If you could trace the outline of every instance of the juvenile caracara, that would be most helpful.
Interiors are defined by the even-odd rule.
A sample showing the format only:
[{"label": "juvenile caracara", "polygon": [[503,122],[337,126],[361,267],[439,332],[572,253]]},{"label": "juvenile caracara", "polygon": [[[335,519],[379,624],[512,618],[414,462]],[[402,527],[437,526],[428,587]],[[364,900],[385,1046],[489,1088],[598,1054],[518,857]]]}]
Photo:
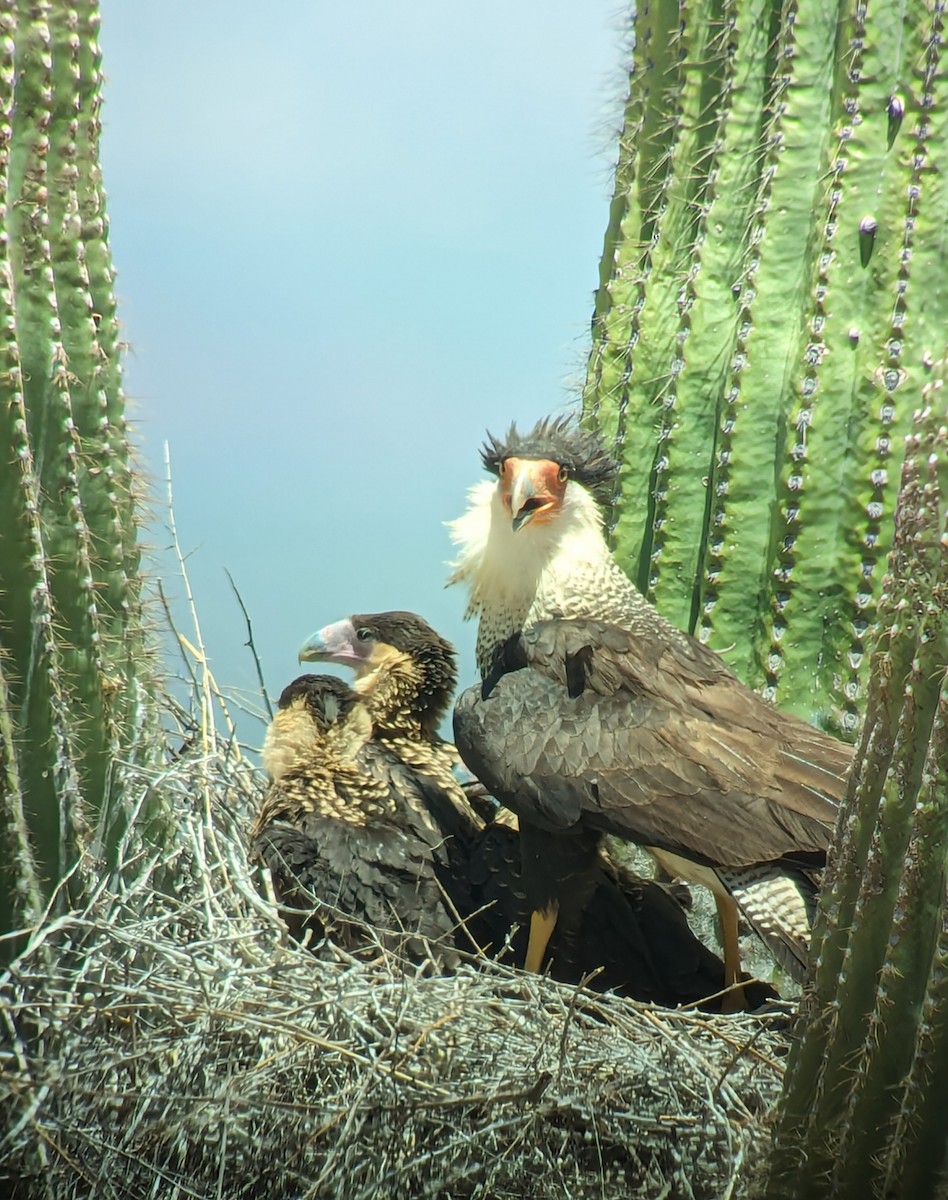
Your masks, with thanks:
[{"label": "juvenile caracara", "polygon": [[421,803],[409,803],[397,763],[377,764],[373,772],[364,769],[373,726],[365,704],[359,695],[336,677],[304,674],[284,690],[264,745],[264,762],[271,779],[251,834],[252,850],[269,869],[291,932],[298,938],[308,928],[318,938],[325,934],[352,951],[372,944],[376,933],[389,949],[418,961],[429,959],[447,966],[455,961],[455,918],[446,902],[439,875],[448,871],[441,832]]},{"label": "juvenile caracara", "polygon": [[321,661],[347,666],[355,673],[354,689],[363,697],[372,720],[374,741],[382,743],[409,767],[440,785],[458,810],[456,818],[447,810],[442,817],[452,825],[449,831],[470,834],[481,827],[453,772],[461,762],[455,746],[440,736],[437,730],[450,708],[458,682],[455,649],[418,615],[404,610],[367,614],[357,614],[322,628],[305,643],[300,652],[300,662]]},{"label": "juvenile caracara", "polygon": [[796,980],[805,975],[812,909],[851,755],[850,747],[775,708],[739,681],[715,653],[671,625],[643,598],[615,562],[602,533],[601,513],[593,493],[612,482],[617,467],[598,438],[563,418],[543,421],[525,435],[512,426],[504,442],[491,436],[481,455],[492,478],[474,487],[467,512],[452,525],[459,552],[452,580],[469,588],[469,616],[478,616],[477,659],[484,683],[461,694],[455,712],[455,740],[466,765],[520,818],[525,884],[532,913],[528,966],[536,970],[563,904],[579,902],[570,880],[581,878],[604,833],[644,845],[670,874],[711,888],[721,917],[728,982],[738,980],[737,907]]},{"label": "juvenile caracara", "polygon": [[[454,877],[444,882],[476,942],[490,954],[497,954],[510,938],[518,962],[524,959],[530,914],[522,877],[520,837],[514,816],[498,809],[498,819],[484,819],[473,810],[452,769],[457,760],[457,750],[438,735],[437,728],[452,699],[456,677],[454,649],[417,615],[405,611],[355,615],[321,629],[306,642],[299,656],[305,661],[330,661],[351,667],[374,726],[373,743],[393,753],[419,782],[429,813],[445,834],[445,853]],[[561,898],[561,921],[541,961],[559,979],[573,983],[592,975],[594,987],[671,1005],[694,1003],[723,989],[723,965],[693,936],[679,903],[655,882],[640,880],[611,862],[596,846],[583,866],[583,878]],[[567,878],[574,861],[546,865],[559,879]],[[757,988],[755,1000],[762,1001],[768,992]]]}]

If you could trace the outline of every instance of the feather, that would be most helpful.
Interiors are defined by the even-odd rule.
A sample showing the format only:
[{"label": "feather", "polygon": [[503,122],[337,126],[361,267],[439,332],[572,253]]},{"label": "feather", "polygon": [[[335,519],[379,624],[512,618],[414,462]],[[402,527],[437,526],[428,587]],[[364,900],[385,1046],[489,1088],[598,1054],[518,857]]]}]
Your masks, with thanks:
[{"label": "feather", "polygon": [[[460,549],[453,581],[469,587],[471,613],[479,616],[477,651],[483,684],[463,692],[455,707],[455,739],[464,762],[522,822],[561,835],[616,834],[718,874],[719,892],[745,904],[758,928],[781,927],[791,909],[776,902],[765,913],[769,893],[748,883],[755,870],[761,878],[790,880],[782,894],[796,894],[798,865],[818,871],[825,858],[851,759],[851,748],[794,717],[781,713],[738,680],[719,656],[670,624],[640,595],[613,559],[602,534],[601,513],[588,487],[599,475],[605,455],[593,436],[559,421],[541,423],[523,437],[512,427],[505,444],[492,437],[484,454],[486,467],[499,476],[497,484],[471,493],[471,508],[452,528]],[[546,459],[562,467],[559,476],[544,469],[528,478],[564,481],[544,488],[542,523],[512,514],[510,497],[534,494],[514,478],[520,458]],[[783,941],[800,946],[799,921]]]},{"label": "feather", "polygon": [[[478,947],[491,956],[522,955],[530,916],[522,863],[524,843],[515,820],[494,820],[477,813],[453,772],[458,752],[433,732],[432,709],[440,704],[444,680],[455,678],[453,649],[415,613],[360,614],[323,628],[306,643],[306,657],[342,662],[355,668],[358,698],[371,718],[371,734],[353,752],[352,763],[366,792],[393,798],[392,817],[425,841],[445,909],[456,918],[455,943],[460,952]],[[724,981],[723,964],[692,935],[679,904],[656,883],[640,880],[610,864],[599,852],[599,834],[592,834],[584,857],[576,856],[575,844],[565,848],[561,869],[553,863],[562,848],[556,838],[539,848],[550,879],[561,873],[571,887],[545,962],[555,976],[573,984],[593,975],[596,988],[617,988],[632,997],[671,1004],[696,1003],[719,991]],[[572,754],[577,730],[567,721],[556,733],[551,751],[565,770]],[[374,883],[373,864],[359,843],[349,843],[357,856],[365,885]],[[509,659],[497,654],[501,676],[515,663],[519,647],[511,640]],[[296,846],[294,862],[303,854]]]}]

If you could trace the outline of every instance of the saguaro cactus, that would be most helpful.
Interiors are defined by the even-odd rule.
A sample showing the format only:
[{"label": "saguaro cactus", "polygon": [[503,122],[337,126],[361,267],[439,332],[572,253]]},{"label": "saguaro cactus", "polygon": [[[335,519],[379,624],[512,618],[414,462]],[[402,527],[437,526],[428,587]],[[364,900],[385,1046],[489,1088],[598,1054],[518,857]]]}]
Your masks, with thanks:
[{"label": "saguaro cactus", "polygon": [[944,388],[930,388],[931,406],[917,416],[905,462],[893,548],[879,606],[881,637],[873,655],[870,703],[851,791],[827,880],[824,913],[815,933],[818,952],[813,993],[807,998],[804,1031],[791,1062],[768,1195],[775,1198],[832,1196],[860,1200],[876,1195],[896,1200],[933,1196],[937,1177],[946,1165],[946,1122],[942,1089],[948,1057],[948,907],[945,894],[948,854],[948,416]]},{"label": "saguaro cactus", "polygon": [[[86,0],[72,4],[7,0],[0,5],[0,387],[0,721],[3,841],[0,856],[0,930],[31,917],[76,864],[105,856],[117,833],[116,771],[141,752],[151,709],[146,694],[152,671],[141,619],[135,498],[120,381],[118,330],[98,156],[100,87],[97,5]],[[70,885],[81,886],[81,868]]]},{"label": "saguaro cactus", "polygon": [[904,0],[870,7],[862,0],[744,0],[683,3],[659,1],[636,6],[634,62],[594,321],[584,409],[614,443],[625,463],[615,497],[613,525],[617,551],[633,578],[669,617],[722,652],[740,676],[789,709],[827,726],[854,731],[865,702],[869,629],[891,532],[895,487],[911,411],[943,350],[948,306],[943,262],[948,190],[948,85],[941,62],[943,0]]},{"label": "saguaro cactus", "polygon": [[[618,553],[637,582],[673,620],[711,642],[744,679],[808,719],[855,732],[865,712],[871,645],[878,636],[863,738],[814,937],[820,953],[784,1098],[769,1183],[771,1197],[921,1197],[945,1187],[947,1127],[938,1088],[948,1063],[946,861],[948,857],[948,529],[948,414],[941,385],[948,303],[943,259],[948,202],[948,82],[941,58],[945,0],[903,0],[870,8],[862,0],[672,4],[661,1],[638,7],[632,77],[594,322],[584,410],[615,444],[623,463],[611,523]],[[909,435],[899,510],[894,499]],[[924,392],[926,408],[911,431],[912,413]]]}]

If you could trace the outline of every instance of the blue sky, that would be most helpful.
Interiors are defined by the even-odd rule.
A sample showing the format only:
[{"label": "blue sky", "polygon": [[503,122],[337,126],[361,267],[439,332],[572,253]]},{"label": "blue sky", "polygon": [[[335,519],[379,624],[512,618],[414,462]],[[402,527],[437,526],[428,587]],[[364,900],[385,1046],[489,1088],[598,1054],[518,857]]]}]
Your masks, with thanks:
[{"label": "blue sky", "polygon": [[[164,442],[170,443],[177,523],[213,671],[221,686],[255,695],[256,683],[244,622],[225,576],[229,569],[249,611],[271,696],[298,673],[296,651],[312,629],[357,610],[416,609],[459,647],[462,683],[474,679],[473,629],[462,622],[463,595],[443,586],[452,549],[443,522],[462,512],[467,488],[481,477],[478,452],[484,433],[560,410],[576,396],[583,369],[625,82],[622,15],[616,4],[487,0],[474,4],[286,1],[271,9],[239,0],[102,0],[102,37],[106,83],[102,156],[126,357],[126,391],[156,503],[151,539],[159,571],[177,594],[163,513]],[[258,741],[262,728],[242,720],[243,737]]]}]

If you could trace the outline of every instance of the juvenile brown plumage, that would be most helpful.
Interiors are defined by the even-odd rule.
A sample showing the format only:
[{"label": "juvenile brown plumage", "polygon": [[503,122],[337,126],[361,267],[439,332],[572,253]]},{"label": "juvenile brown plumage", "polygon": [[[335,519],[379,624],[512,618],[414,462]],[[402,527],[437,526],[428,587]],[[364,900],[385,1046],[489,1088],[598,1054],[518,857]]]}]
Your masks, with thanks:
[{"label": "juvenile brown plumage", "polygon": [[300,651],[300,661],[330,661],[352,668],[357,676],[356,690],[366,694],[376,727],[389,735],[396,732],[416,740],[437,740],[437,728],[449,709],[457,683],[457,671],[453,647],[417,614],[405,611],[388,611],[368,614],[355,614],[322,629],[311,637]]},{"label": "juvenile brown plumage", "polygon": [[370,773],[363,767],[373,728],[363,699],[338,678],[306,674],[285,688],[264,746],[264,762],[272,778],[251,832],[252,850],[269,869],[292,933],[298,937],[310,929],[317,938],[327,933],[338,943],[352,950],[373,946],[377,935],[389,949],[417,960],[453,964],[456,920],[446,906],[437,873],[445,866],[442,834],[422,804],[405,804],[397,763],[381,763]]},{"label": "juvenile brown plumage", "polygon": [[[473,488],[470,508],[453,526],[460,552],[452,579],[470,589],[469,615],[479,617],[477,656],[484,684],[461,695],[455,711],[455,740],[467,766],[517,814],[539,862],[548,854],[581,854],[589,839],[609,832],[642,844],[672,873],[712,887],[724,925],[729,979],[737,979],[735,900],[784,966],[801,979],[808,951],[809,917],[851,757],[851,749],[794,717],[779,712],[741,683],[717,655],[667,622],[636,590],[615,562],[603,537],[599,507],[589,489],[607,485],[616,469],[598,439],[566,419],[541,422],[525,436],[512,427],[504,443],[492,437],[482,457],[496,479]],[[529,878],[535,930],[531,958],[556,917],[558,888],[540,876]]]},{"label": "juvenile brown plumage", "polygon": [[409,766],[418,769],[458,796],[464,809],[468,803],[459,793],[453,769],[461,761],[453,744],[442,739],[437,731],[451,705],[457,682],[456,658],[453,647],[417,614],[401,610],[367,614],[357,614],[322,628],[305,643],[300,652],[300,661],[327,661],[351,668],[356,676],[354,687],[364,698],[372,719],[375,741],[382,741]]},{"label": "juvenile brown plumage", "polygon": [[[357,671],[356,688],[364,698],[374,724],[373,743],[390,751],[416,776],[426,780],[424,793],[430,814],[445,834],[445,848],[452,870],[452,880],[441,879],[459,911],[469,914],[466,927],[484,949],[495,955],[511,937],[513,954],[522,962],[530,914],[525,895],[521,863],[523,849],[515,819],[485,820],[473,809],[452,771],[457,751],[436,734],[437,722],[450,700],[456,675],[454,649],[416,614],[397,612],[357,615],[325,627],[309,639],[300,654],[303,660],[342,663]],[[613,864],[601,853],[595,836],[581,864],[572,852],[563,870],[573,872],[572,885],[563,901],[561,918],[545,959],[557,977],[573,983],[597,971],[595,986],[667,1004],[693,1003],[720,990],[724,983],[723,966],[692,934],[678,902],[657,884],[638,879]]]},{"label": "juvenile brown plumage", "polygon": [[363,698],[372,721],[372,751],[363,755],[363,768],[372,773],[382,766],[390,771],[392,758],[400,765],[399,776],[408,804],[416,794],[445,837],[444,852],[453,875],[445,881],[453,900],[469,914],[476,906],[464,890],[470,847],[484,823],[456,779],[453,768],[461,762],[454,746],[436,732],[452,701],[457,680],[456,659],[453,647],[416,614],[400,611],[356,615],[331,624],[310,637],[300,651],[300,661],[330,662],[348,667],[356,673],[354,688]]}]

